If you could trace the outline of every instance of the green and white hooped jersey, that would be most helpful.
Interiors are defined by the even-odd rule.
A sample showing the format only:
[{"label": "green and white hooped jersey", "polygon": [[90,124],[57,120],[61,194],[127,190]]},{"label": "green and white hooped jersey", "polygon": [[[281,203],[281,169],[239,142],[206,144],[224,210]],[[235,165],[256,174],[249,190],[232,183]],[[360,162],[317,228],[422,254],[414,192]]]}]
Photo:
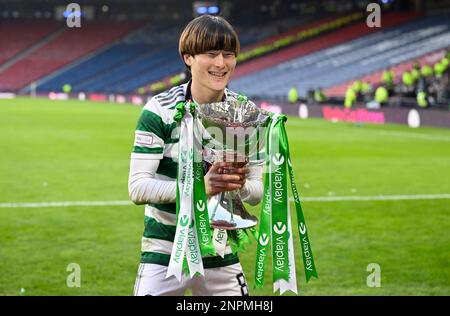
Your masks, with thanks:
[{"label": "green and white hooped jersey", "polygon": [[[154,178],[161,180],[176,180],[177,170],[179,128],[173,118],[175,111],[175,107],[178,102],[185,101],[190,94],[188,90],[190,88],[188,83],[175,87],[154,97],[144,106],[137,124],[133,151],[130,157],[141,159],[159,159],[159,165]],[[142,239],[142,250],[141,262],[158,264],[168,266],[172,249],[176,225],[176,203],[157,204],[151,203],[145,206],[145,227]],[[232,254],[231,248],[227,245],[224,258],[218,257],[203,257],[203,264],[205,268],[212,268],[230,265],[239,262],[237,254]],[[225,96],[237,97],[237,94],[225,88]]]}]

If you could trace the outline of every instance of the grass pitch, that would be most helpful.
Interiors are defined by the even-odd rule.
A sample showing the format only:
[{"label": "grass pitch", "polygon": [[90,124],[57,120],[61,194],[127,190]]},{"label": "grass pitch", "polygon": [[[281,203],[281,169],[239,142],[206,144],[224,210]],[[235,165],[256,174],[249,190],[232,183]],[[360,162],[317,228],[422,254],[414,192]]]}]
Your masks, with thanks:
[{"label": "grass pitch", "polygon": [[[20,98],[0,101],[0,295],[132,295],[140,254],[140,240],[143,229],[143,206],[78,206],[56,207],[8,207],[5,203],[72,201],[126,201],[129,158],[133,142],[135,125],[141,108],[130,105],[114,105],[101,103]],[[287,124],[292,160],[301,197],[321,197],[317,200],[302,201],[319,277],[305,284],[299,244],[295,239],[298,287],[301,295],[450,295],[450,208],[448,195],[450,191],[450,130],[430,128],[412,129],[396,125],[370,125],[358,126],[348,123],[335,123],[314,119],[304,120],[289,118]],[[265,288],[253,291],[254,264],[256,243],[248,251],[240,256],[252,295],[272,295],[271,268],[267,270]],[[325,201],[331,197],[354,196],[375,197],[381,195],[407,195],[406,199]],[[81,266],[81,288],[68,287],[66,281],[71,272],[66,269],[71,262]],[[381,267],[381,287],[368,287],[366,281],[370,273],[366,268],[372,262]],[[427,195],[427,199],[410,199],[418,195]],[[259,207],[251,209],[259,214]],[[441,194],[433,198],[430,194]]]}]

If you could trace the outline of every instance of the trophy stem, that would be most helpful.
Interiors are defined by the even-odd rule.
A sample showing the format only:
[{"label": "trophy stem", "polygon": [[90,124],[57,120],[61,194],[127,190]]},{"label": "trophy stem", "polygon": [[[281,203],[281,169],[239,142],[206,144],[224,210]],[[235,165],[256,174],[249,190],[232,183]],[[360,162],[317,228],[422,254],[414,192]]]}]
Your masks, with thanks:
[{"label": "trophy stem", "polygon": [[243,229],[252,227],[257,224],[257,218],[247,212],[241,200],[239,189],[234,191],[223,192],[212,197],[208,203],[208,209],[210,216],[210,222],[212,227],[215,228],[228,230]]},{"label": "trophy stem", "polygon": [[[217,209],[218,209],[219,203],[215,204],[211,204],[213,205],[213,209],[210,209],[210,212],[212,212],[211,219],[215,218]],[[224,192],[220,193],[220,196],[219,201],[222,200],[223,200],[223,193]]]},{"label": "trophy stem", "polygon": [[234,223],[233,217],[234,203],[234,192],[236,191],[229,191],[228,193],[229,203],[229,207],[228,209],[230,213],[230,222]]}]

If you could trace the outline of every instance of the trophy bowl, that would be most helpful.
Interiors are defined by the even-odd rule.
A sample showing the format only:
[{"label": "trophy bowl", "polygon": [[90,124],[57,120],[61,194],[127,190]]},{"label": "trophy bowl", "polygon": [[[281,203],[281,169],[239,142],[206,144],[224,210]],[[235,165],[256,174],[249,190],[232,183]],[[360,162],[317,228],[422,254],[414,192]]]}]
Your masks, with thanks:
[{"label": "trophy bowl", "polygon": [[[227,98],[227,101],[197,105],[196,110],[196,116],[198,131],[198,135],[202,135],[203,159],[207,167],[218,161],[230,162],[234,168],[240,168],[255,162],[260,162],[259,153],[264,152],[265,140],[265,131],[269,117],[269,113],[257,107],[253,102],[243,99]],[[247,211],[240,197],[239,190],[218,193],[208,201],[208,209],[211,226],[215,228],[230,230],[240,229],[253,227],[258,223],[258,219]]]}]

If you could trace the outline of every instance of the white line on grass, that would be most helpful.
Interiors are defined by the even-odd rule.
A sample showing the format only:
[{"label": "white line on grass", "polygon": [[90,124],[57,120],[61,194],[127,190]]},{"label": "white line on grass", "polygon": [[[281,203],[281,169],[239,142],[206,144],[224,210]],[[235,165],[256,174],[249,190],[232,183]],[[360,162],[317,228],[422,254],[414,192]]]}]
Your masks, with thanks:
[{"label": "white line on grass", "polygon": [[133,204],[131,201],[63,201],[59,202],[42,202],[20,203],[0,203],[0,208],[29,208],[50,207],[59,207],[82,206],[125,206]]},{"label": "white line on grass", "polygon": [[[416,195],[389,195],[367,196],[331,196],[305,197],[301,198],[301,201],[321,202],[355,201],[382,201],[391,200],[395,201],[400,200],[423,200],[446,199],[450,199],[450,194],[418,194]],[[124,200],[126,201],[73,201],[51,202],[18,203],[0,203],[0,208],[29,208],[52,207],[88,206],[124,206],[133,205],[133,202]],[[291,197],[289,201],[294,201]]]},{"label": "white line on grass", "polygon": [[389,195],[367,196],[333,196],[313,197],[309,197],[301,198],[302,201],[325,202],[346,201],[378,201],[395,200],[393,201],[400,200],[413,200],[446,199],[450,199],[450,194],[419,194],[417,195]]},{"label": "white line on grass", "polygon": [[420,139],[438,141],[450,141],[450,137],[449,137],[442,135],[425,134],[421,133],[413,133],[398,131],[397,131],[378,130],[374,133],[382,135],[393,136],[409,138]]}]

